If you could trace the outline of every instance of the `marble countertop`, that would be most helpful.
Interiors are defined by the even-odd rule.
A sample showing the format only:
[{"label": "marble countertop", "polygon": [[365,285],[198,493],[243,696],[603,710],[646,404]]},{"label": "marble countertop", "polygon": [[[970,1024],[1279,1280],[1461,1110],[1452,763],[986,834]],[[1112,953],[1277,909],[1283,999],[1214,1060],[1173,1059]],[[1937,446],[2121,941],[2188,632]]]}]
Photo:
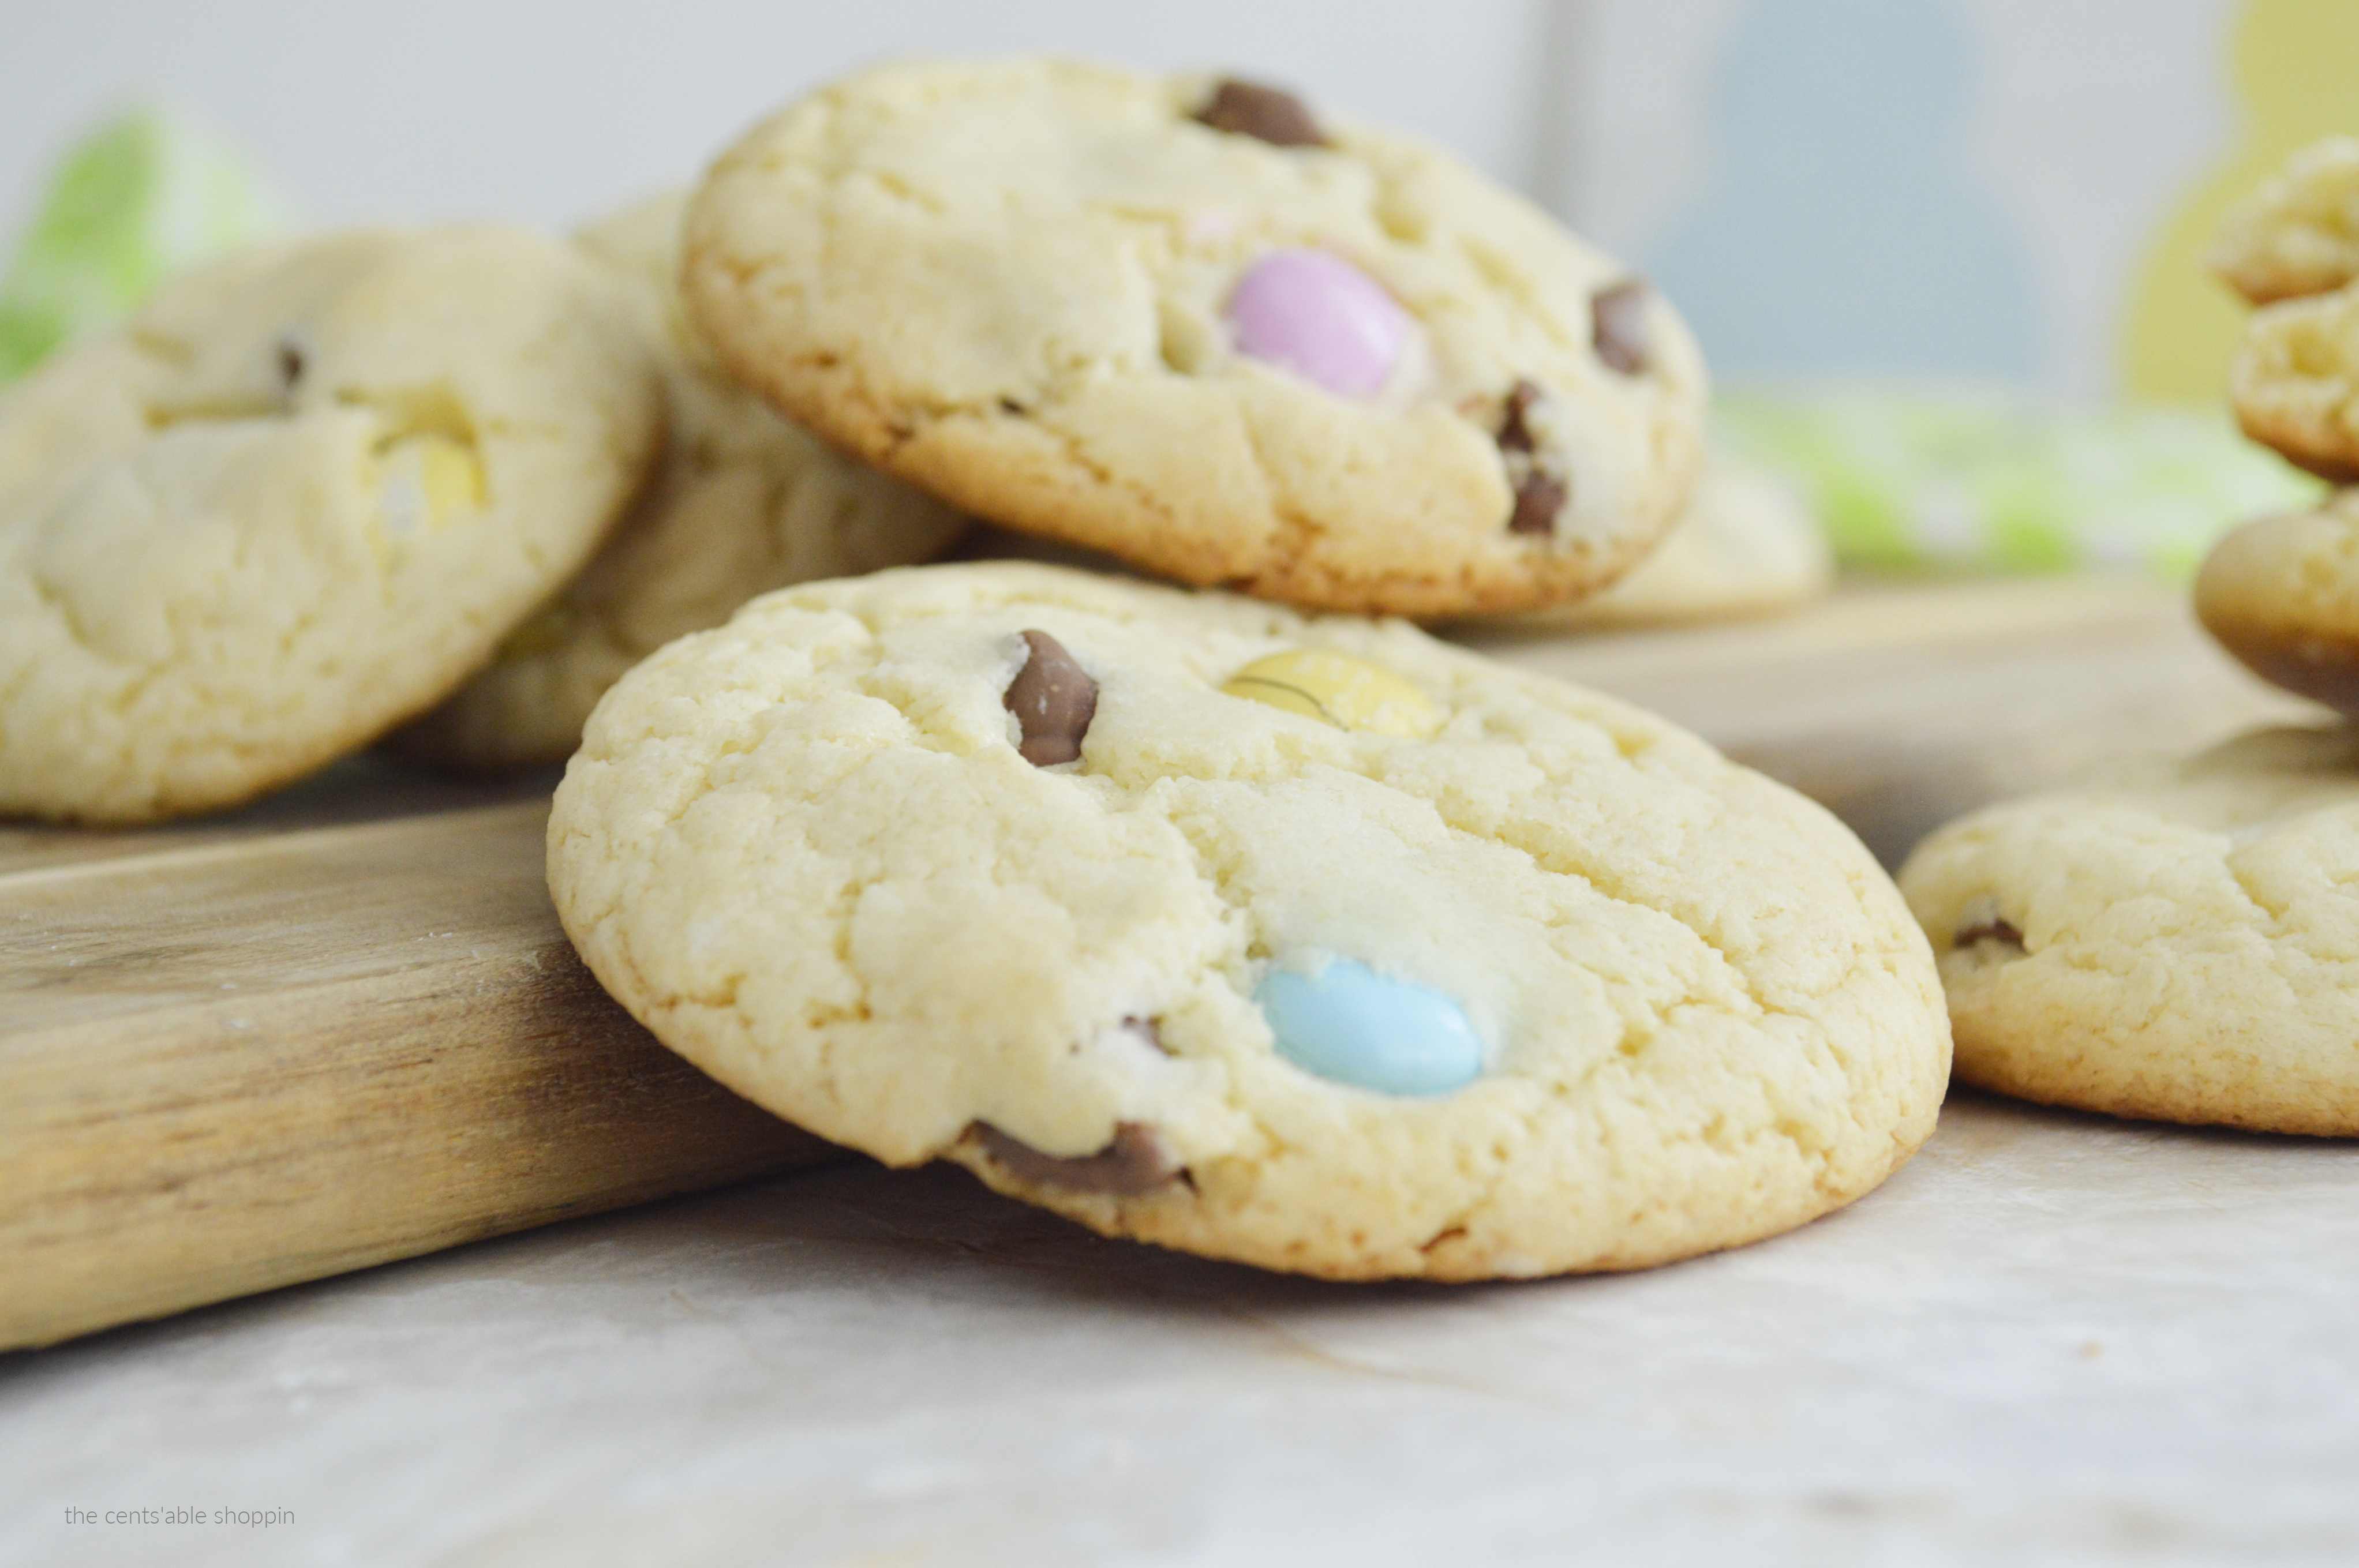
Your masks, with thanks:
[{"label": "marble countertop", "polygon": [[2359,1560],[2359,1146],[2119,1123],[1958,1093],[1920,1157],[1855,1206],[1779,1239],[1647,1273],[1476,1287],[1321,1285],[1108,1241],[984,1192],[961,1171],[850,1164],[544,1229],[0,1360],[0,1563],[30,1564],[908,1564],[1598,1563],[2213,1563]]}]

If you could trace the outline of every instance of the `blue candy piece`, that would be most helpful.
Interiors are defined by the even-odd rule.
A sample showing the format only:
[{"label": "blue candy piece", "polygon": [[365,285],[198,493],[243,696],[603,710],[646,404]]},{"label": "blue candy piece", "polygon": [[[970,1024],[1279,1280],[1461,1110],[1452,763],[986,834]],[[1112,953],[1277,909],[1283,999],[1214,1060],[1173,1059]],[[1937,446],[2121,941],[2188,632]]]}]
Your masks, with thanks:
[{"label": "blue candy piece", "polygon": [[1358,962],[1336,958],[1315,975],[1273,968],[1258,986],[1255,996],[1273,1028],[1279,1054],[1309,1073],[1379,1092],[1408,1096],[1450,1093],[1476,1078],[1483,1071],[1483,1045],[1458,1001],[1428,986],[1386,978]]}]

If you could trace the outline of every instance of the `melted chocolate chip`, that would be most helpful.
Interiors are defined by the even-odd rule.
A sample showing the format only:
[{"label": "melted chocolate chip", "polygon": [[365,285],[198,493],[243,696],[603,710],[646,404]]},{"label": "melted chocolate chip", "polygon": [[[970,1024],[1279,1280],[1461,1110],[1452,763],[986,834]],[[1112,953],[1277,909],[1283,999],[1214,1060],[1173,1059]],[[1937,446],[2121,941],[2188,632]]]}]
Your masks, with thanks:
[{"label": "melted chocolate chip", "polygon": [[1953,948],[1962,950],[1987,940],[1995,940],[2020,950],[2024,949],[2024,937],[2019,930],[2004,918],[1991,917],[1959,931],[1953,938]]},{"label": "melted chocolate chip", "polygon": [[1004,696],[1005,706],[1018,718],[1021,735],[1019,754],[1037,766],[1047,766],[1074,761],[1080,756],[1081,743],[1093,718],[1099,687],[1059,642],[1043,631],[1027,630],[1022,634],[1030,653]]},{"label": "melted chocolate chip", "polygon": [[1646,373],[1650,362],[1650,342],[1646,308],[1647,285],[1639,279],[1630,279],[1600,291],[1593,297],[1593,345],[1601,360],[1614,370],[1631,376]]},{"label": "melted chocolate chip", "polygon": [[1150,1191],[1185,1174],[1176,1157],[1155,1127],[1136,1122],[1118,1122],[1112,1142],[1095,1154],[1074,1157],[1049,1156],[984,1122],[972,1123],[967,1132],[992,1160],[1019,1180],[1033,1184],[1129,1196]]},{"label": "melted chocolate chip", "polygon": [[1281,90],[1233,79],[1222,81],[1210,101],[1192,117],[1215,130],[1251,136],[1277,146],[1326,146],[1326,139],[1310,113],[1299,100]]},{"label": "melted chocolate chip", "polygon": [[1511,389],[1505,402],[1504,415],[1495,438],[1497,445],[1504,451],[1528,453],[1535,449],[1534,440],[1526,422],[1527,412],[1543,395],[1540,388],[1529,380],[1519,379]]},{"label": "melted chocolate chip", "polygon": [[1516,485],[1514,509],[1507,525],[1512,533],[1544,535],[1551,531],[1556,518],[1569,497],[1569,488],[1563,481],[1536,469],[1526,475]]},{"label": "melted chocolate chip", "polygon": [[292,390],[299,382],[306,368],[305,358],[300,349],[292,341],[281,341],[277,351],[277,366],[281,380],[288,390]]}]

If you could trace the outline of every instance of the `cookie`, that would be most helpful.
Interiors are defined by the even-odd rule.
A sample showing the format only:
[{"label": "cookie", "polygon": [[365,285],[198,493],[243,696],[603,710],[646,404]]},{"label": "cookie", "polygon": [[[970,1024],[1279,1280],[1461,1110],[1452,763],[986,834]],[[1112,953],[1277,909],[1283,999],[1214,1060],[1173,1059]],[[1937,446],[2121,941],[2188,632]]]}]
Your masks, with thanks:
[{"label": "cookie", "polygon": [[348,232],[258,247],[174,283],[119,330],[66,351],[0,395],[0,813],[127,823],[230,805],[310,770],[440,700],[489,656],[497,641],[586,558],[633,497],[661,435],[655,376],[623,285],[570,246],[521,230]]},{"label": "cookie", "polygon": [[2335,135],[2296,152],[2281,171],[2224,217],[2207,260],[2214,273],[2256,305],[2339,289],[2359,276],[2359,138]]},{"label": "cookie", "polygon": [[2205,559],[2196,580],[2193,603],[2201,624],[2222,645],[2267,680],[2348,713],[2359,714],[2359,492],[2345,490],[2316,510],[2260,519],[2225,536]]},{"label": "cookie", "polygon": [[2359,740],[2349,728],[2260,730],[2186,762],[2124,768],[2095,783],[1999,804],[1941,828],[1909,856],[1898,881],[1937,950],[1954,1025],[1959,1078],[2014,1096],[2123,1116],[2310,1134],[2359,1134]]},{"label": "cookie", "polygon": [[2255,311],[2231,370],[2231,399],[2244,433],[2306,470],[2337,484],[2359,482],[2359,287],[2284,300]]},{"label": "cookie", "polygon": [[650,657],[603,700],[557,795],[549,831],[550,888],[568,931],[602,982],[668,1044],[734,1089],[801,1125],[898,1166],[949,1157],[996,1188],[1114,1235],[1316,1276],[1462,1279],[1644,1266],[1773,1234],[1844,1203],[1883,1180],[1929,1133],[1946,1079],[1947,1035],[1929,950],[1890,883],[1854,838],[1821,809],[1642,711],[1436,642],[1404,623],[1330,618],[1022,562],[914,568],[780,590]]},{"label": "cookie", "polygon": [[503,769],[562,761],[578,744],[582,724],[602,693],[639,659],[675,637],[720,623],[744,600],[779,586],[931,559],[956,539],[964,520],[931,497],[838,454],[723,373],[685,318],[677,289],[682,192],[639,204],[584,230],[580,242],[629,278],[661,368],[669,440],[657,478],[621,527],[582,572],[503,642],[491,664],[441,707],[397,738],[402,750],[467,768]]},{"label": "cookie", "polygon": [[1768,614],[1793,609],[1822,596],[1834,581],[1833,552],[1815,516],[1787,483],[1735,459],[1709,458],[1682,514],[1655,548],[1623,578],[1596,593],[1553,608],[1504,620],[1500,624],[1545,631],[1600,629],[1684,623]]},{"label": "cookie", "polygon": [[1700,355],[1675,311],[1625,268],[1440,151],[1263,89],[1193,76],[1161,81],[1075,63],[1016,61],[887,65],[820,91],[758,127],[717,161],[690,207],[683,285],[691,310],[731,368],[827,438],[978,516],[1114,555],[1160,576],[1317,607],[1430,616],[1537,608],[1609,580],[1647,548],[1681,506],[1698,460],[1706,382]]}]

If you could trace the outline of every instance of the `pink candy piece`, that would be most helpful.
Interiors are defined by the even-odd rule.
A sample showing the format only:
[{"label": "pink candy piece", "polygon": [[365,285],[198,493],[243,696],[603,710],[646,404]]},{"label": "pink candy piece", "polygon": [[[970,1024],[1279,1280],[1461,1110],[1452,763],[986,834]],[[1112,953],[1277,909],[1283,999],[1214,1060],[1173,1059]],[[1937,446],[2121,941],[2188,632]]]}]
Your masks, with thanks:
[{"label": "pink candy piece", "polygon": [[1239,280],[1225,307],[1239,351],[1285,368],[1335,394],[1357,397],[1372,396],[1384,387],[1409,334],[1409,318],[1382,287],[1343,258],[1319,249],[1287,249],[1266,254]]}]

